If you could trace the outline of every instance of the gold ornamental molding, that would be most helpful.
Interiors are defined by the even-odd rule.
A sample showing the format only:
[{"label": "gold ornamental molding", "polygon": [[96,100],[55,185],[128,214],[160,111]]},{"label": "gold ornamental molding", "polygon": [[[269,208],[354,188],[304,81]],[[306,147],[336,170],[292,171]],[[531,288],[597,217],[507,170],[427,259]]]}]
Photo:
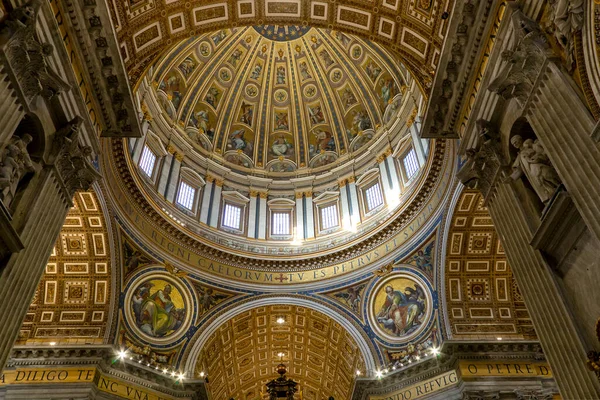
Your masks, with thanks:
[{"label": "gold ornamental molding", "polygon": [[349,4],[333,0],[312,1],[292,0],[256,0],[238,1],[230,0],[206,2],[196,4],[181,0],[162,2],[154,0],[141,0],[134,2],[106,2],[113,21],[125,64],[131,83],[135,85],[144,72],[160,54],[179,41],[208,32],[245,26],[275,25],[319,27],[360,36],[383,45],[405,62],[423,87],[432,81],[432,73],[436,68],[444,39],[450,19],[441,18],[443,13],[453,8],[454,0],[435,1],[379,0],[375,2],[356,2]]}]

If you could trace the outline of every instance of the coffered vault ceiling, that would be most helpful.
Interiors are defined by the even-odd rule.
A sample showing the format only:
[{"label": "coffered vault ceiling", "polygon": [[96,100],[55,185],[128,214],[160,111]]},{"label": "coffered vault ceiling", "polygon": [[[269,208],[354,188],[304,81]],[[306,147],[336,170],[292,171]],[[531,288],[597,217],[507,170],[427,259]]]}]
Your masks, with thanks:
[{"label": "coffered vault ceiling", "polygon": [[448,236],[445,279],[447,308],[452,334],[454,339],[488,338],[493,340],[498,337],[517,339],[536,339],[535,330],[500,241],[482,197],[476,190],[465,190],[457,202]]},{"label": "coffered vault ceiling", "polygon": [[162,111],[174,123],[178,124],[197,152],[207,157],[214,151],[231,168],[255,169],[279,173],[292,173],[299,169],[328,172],[331,167],[350,158],[383,130],[378,128],[393,123],[407,97],[414,96],[407,87],[412,81],[404,67],[379,45],[339,32],[299,26],[261,26],[212,32],[180,43],[162,57],[150,71],[155,90],[145,95],[146,102],[155,95]]},{"label": "coffered vault ceiling", "polygon": [[[277,365],[282,361],[288,366],[288,375],[298,382],[304,400],[317,400],[326,399],[330,396],[341,400],[350,398],[355,374],[357,370],[364,372],[364,362],[358,346],[342,326],[320,312],[302,307],[281,305],[256,308],[236,316],[225,323],[214,332],[205,343],[199,357],[196,368],[198,373],[202,371],[208,373],[211,396],[216,399],[234,398],[242,400],[259,398],[265,387],[266,382],[274,378]],[[282,318],[286,321],[282,324],[276,323],[278,318]],[[284,353],[283,357],[279,357],[278,353]]]},{"label": "coffered vault ceiling", "polygon": [[73,199],[73,205],[67,216],[28,311],[21,329],[17,344],[24,345],[45,344],[52,342],[59,344],[100,344],[107,342],[113,296],[112,282],[114,270],[111,261],[111,248],[108,235],[108,230],[101,204],[95,191],[77,192]]},{"label": "coffered vault ceiling", "polygon": [[192,3],[186,0],[132,0],[118,1],[112,0],[108,2],[124,60],[131,79],[135,83],[149,64],[155,60],[156,56],[177,41],[206,32],[246,25],[289,25],[321,27],[359,35],[382,44],[397,54],[409,67],[421,83],[429,82],[437,64],[440,51],[449,20],[441,18],[442,13],[451,9],[453,0],[358,0],[351,2],[338,2],[334,0],[307,1],[299,0],[266,0],[216,1]]}]

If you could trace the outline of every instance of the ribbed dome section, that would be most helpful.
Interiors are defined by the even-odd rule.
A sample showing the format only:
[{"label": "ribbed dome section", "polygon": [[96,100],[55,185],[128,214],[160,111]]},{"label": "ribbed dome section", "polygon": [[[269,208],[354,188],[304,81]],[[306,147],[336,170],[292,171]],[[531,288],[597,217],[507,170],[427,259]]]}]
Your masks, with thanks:
[{"label": "ribbed dome section", "polygon": [[165,114],[200,154],[217,160],[227,167],[241,172],[285,178],[301,173],[320,174],[349,160],[376,137],[380,127],[391,121],[401,104],[407,81],[406,71],[388,52],[374,43],[338,32],[298,26],[256,26],[215,32],[181,42],[159,60],[150,71],[157,98]]}]

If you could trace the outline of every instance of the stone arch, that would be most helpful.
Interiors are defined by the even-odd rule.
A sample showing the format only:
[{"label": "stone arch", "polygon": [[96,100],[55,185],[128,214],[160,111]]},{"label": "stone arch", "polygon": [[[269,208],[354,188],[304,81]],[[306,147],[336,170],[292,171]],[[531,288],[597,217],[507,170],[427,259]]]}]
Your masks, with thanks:
[{"label": "stone arch", "polygon": [[222,314],[210,322],[195,338],[195,342],[190,350],[186,360],[184,370],[189,373],[193,372],[200,352],[206,343],[209,337],[217,331],[219,327],[231,319],[243,313],[256,308],[274,305],[286,305],[310,308],[317,311],[331,319],[340,325],[350,336],[356,344],[363,358],[366,371],[374,371],[377,363],[375,356],[365,333],[340,314],[337,313],[320,303],[308,298],[284,295],[280,296],[273,296],[263,297],[240,304],[235,304],[235,307],[231,307]]},{"label": "stone arch", "polygon": [[[364,359],[364,354],[352,331],[338,316],[309,300],[278,297],[249,302],[217,318],[202,334],[188,360],[186,371],[194,371],[194,378],[203,372],[207,374],[212,398],[256,398],[267,382],[275,377],[275,366],[281,362],[288,366],[288,376],[299,382],[304,399],[322,399],[331,396],[342,399],[350,396],[357,370],[364,374],[369,361]],[[283,323],[277,321],[281,318]]]}]

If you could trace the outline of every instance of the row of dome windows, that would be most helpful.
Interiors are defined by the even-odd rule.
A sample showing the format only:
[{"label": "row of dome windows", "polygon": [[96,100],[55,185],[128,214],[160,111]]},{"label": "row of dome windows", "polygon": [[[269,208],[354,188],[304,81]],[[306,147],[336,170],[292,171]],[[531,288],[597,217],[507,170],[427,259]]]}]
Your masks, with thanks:
[{"label": "row of dome windows", "polygon": [[[345,193],[330,194],[324,197],[320,196],[314,199],[304,200],[300,203],[302,208],[300,214],[295,210],[299,204],[292,201],[269,204],[268,211],[269,215],[268,238],[276,240],[291,240],[308,238],[316,236],[333,233],[343,229],[354,231],[360,221],[364,222],[385,207],[387,198],[389,203],[394,203],[400,195],[400,190],[394,190],[394,185],[400,185],[400,182],[394,183],[387,172],[388,186],[382,185],[382,173],[374,173],[366,179],[362,179],[359,185],[350,184]],[[257,216],[258,204],[249,204],[251,200],[241,195],[232,196],[225,192],[219,200],[219,219],[216,224],[211,223],[212,218],[208,217],[205,222],[224,231],[253,238],[265,239],[266,229],[261,233],[260,224],[257,219],[252,227],[248,227],[251,216]],[[181,176],[178,182],[174,203],[180,210],[191,216],[196,216],[202,206],[200,198],[202,187]],[[403,186],[407,187],[418,174],[421,166],[414,147],[410,145],[397,160],[386,166],[393,168],[395,173],[400,166]],[[152,180],[158,166],[158,157],[146,143],[138,162],[139,168],[148,179]],[[314,215],[314,228],[307,223],[309,215]],[[383,188],[393,192],[391,201]],[[353,196],[353,190],[359,194]],[[216,211],[209,207],[211,213]],[[311,207],[311,213],[306,209]],[[356,209],[360,208],[360,215]],[[212,195],[207,198],[212,200]]]}]

